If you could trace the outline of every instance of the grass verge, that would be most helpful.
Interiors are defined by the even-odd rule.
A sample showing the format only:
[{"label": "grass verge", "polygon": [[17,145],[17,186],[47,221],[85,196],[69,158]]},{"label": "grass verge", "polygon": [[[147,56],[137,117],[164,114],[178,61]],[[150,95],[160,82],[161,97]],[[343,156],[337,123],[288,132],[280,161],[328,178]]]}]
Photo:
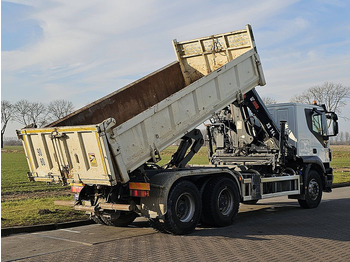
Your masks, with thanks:
[{"label": "grass verge", "polygon": [[71,207],[57,206],[54,205],[54,200],[72,200],[73,198],[70,192],[70,188],[59,185],[48,185],[43,182],[30,182],[25,174],[29,171],[23,149],[22,147],[5,147],[1,153],[1,228],[16,226],[23,226],[36,225],[50,223],[58,223],[79,220],[88,218],[84,212],[73,211]]},{"label": "grass verge", "polygon": [[333,154],[333,158],[331,164],[331,165],[334,170],[334,179],[333,184],[337,185],[338,184],[350,183],[350,146],[340,145],[334,145],[336,146],[331,146],[331,147]]},{"label": "grass verge", "polygon": [[52,224],[86,219],[89,217],[83,213],[85,212],[79,212],[74,210],[70,207],[60,206],[54,206],[54,200],[70,200],[73,198],[70,196],[65,197],[48,197],[29,199],[7,201],[1,203],[2,212],[1,217],[2,228],[17,226],[39,225],[44,224]]}]

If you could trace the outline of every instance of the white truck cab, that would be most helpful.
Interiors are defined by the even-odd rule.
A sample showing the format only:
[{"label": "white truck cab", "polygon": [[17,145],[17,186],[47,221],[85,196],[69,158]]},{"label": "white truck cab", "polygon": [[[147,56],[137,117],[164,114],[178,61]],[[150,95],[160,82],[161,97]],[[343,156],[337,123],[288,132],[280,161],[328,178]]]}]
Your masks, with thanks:
[{"label": "white truck cab", "polygon": [[331,151],[329,147],[329,137],[336,135],[338,131],[336,115],[331,112],[327,112],[324,107],[317,105],[312,105],[292,103],[283,103],[277,104],[268,105],[267,107],[269,111],[276,123],[280,123],[282,121],[287,121],[286,128],[288,135],[290,145],[291,143],[297,150],[297,155],[300,157],[310,157],[312,156],[317,157],[324,163],[329,163],[331,160]]}]

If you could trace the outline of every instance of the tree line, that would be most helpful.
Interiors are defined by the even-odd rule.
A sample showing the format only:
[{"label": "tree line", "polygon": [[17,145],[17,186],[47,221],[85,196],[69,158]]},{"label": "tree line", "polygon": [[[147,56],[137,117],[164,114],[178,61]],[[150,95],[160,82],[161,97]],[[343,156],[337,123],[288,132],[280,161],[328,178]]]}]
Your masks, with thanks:
[{"label": "tree line", "polygon": [[[300,103],[307,104],[313,104],[314,100],[319,104],[324,104],[328,111],[335,112],[343,118],[349,119],[349,117],[342,115],[342,109],[346,104],[346,99],[350,98],[350,87],[347,87],[339,83],[325,82],[321,85],[314,86],[306,90],[301,94],[293,96],[290,100],[290,102]],[[263,102],[267,105],[270,104],[276,104],[277,102],[276,100],[270,97],[262,97]]]},{"label": "tree line", "polygon": [[62,100],[55,100],[47,104],[40,102],[31,102],[24,99],[12,104],[10,101],[4,100],[1,101],[1,147],[3,147],[4,136],[7,126],[10,121],[14,121],[19,123],[26,127],[42,127],[63,117],[73,112],[74,108],[73,103],[69,101],[61,99]]},{"label": "tree line", "polygon": [[331,138],[331,144],[336,145],[350,145],[350,134],[347,130],[346,132],[341,131],[338,135],[338,136]]},{"label": "tree line", "polygon": [[[61,118],[73,112],[74,107],[72,102],[65,100],[56,100],[46,104],[39,102],[30,102],[24,99],[13,104],[6,100],[1,101],[1,119],[2,123],[1,132],[1,146],[3,146],[3,136],[9,121],[15,121],[26,126],[30,125],[40,127],[44,126]],[[346,105],[346,101],[350,96],[350,87],[347,87],[339,83],[326,82],[321,85],[311,87],[299,95],[296,95],[291,98],[290,102],[294,102],[308,104],[312,104],[314,100],[319,104],[325,104],[328,110],[335,112],[341,117],[346,120],[350,120],[348,116],[342,115],[342,108]],[[348,132],[340,132],[339,137],[331,140],[334,142],[339,143],[346,142],[350,140]],[[263,97],[264,104],[274,104],[278,102],[275,99],[268,97]]]},{"label": "tree line", "polygon": [[320,104],[325,104],[328,111],[335,112],[342,117],[349,120],[349,117],[342,115],[342,110],[346,103],[346,99],[350,98],[350,87],[345,86],[339,83],[326,82],[322,85],[316,86],[310,88],[301,94],[299,95],[295,95],[291,100],[291,102],[303,103],[307,104],[311,104],[316,101]]}]

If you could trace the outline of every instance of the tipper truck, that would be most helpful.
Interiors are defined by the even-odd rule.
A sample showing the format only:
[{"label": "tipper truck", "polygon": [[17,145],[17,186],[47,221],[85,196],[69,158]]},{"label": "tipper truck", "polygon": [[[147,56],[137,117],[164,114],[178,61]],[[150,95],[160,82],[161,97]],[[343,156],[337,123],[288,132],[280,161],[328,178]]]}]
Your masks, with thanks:
[{"label": "tipper truck", "polygon": [[[257,51],[251,27],[247,25],[245,29],[182,42],[173,41],[177,61],[43,128],[25,128],[18,131],[18,136],[22,140],[29,167],[28,176],[30,180],[54,183],[70,184],[72,191],[76,193],[74,201],[56,201],[56,204],[71,205],[74,209],[84,211],[97,223],[118,226],[128,226],[138,216],[147,217],[154,229],[174,234],[186,234],[192,232],[199,223],[214,226],[229,226],[238,212],[240,203],[254,204],[260,199],[281,196],[297,199],[303,208],[314,208],[319,205],[323,191],[331,192],[333,176],[330,164],[332,156],[329,146],[329,137],[338,133],[337,114],[328,111],[323,105],[306,105],[290,103],[265,106],[254,87],[266,85],[261,64]],[[188,162],[206,141],[209,160],[206,166],[189,166]],[[181,142],[169,161],[161,167],[157,164],[161,158],[161,152],[177,141]],[[207,131],[205,138],[197,127],[204,123]]]}]

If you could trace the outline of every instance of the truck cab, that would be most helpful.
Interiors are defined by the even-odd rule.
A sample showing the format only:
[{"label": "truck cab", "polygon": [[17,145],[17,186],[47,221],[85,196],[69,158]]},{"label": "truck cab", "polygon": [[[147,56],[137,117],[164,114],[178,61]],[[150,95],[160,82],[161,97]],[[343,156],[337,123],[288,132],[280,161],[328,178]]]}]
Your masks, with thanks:
[{"label": "truck cab", "polygon": [[292,103],[283,103],[279,104],[273,104],[267,106],[269,112],[276,123],[280,123],[282,121],[287,121],[286,128],[288,136],[288,142],[296,148],[298,157],[313,157],[320,160],[323,163],[329,163],[332,157],[330,148],[329,147],[329,137],[336,135],[338,131],[337,122],[336,123],[337,117],[333,112],[328,112],[325,107],[317,105],[312,105]]}]

